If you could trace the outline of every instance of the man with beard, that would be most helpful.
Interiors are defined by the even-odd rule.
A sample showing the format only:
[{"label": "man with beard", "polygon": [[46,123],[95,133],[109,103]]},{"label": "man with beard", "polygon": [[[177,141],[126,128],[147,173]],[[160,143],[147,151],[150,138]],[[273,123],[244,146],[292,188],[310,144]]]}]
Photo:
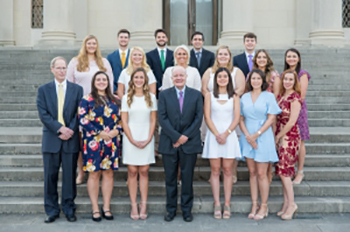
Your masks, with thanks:
[{"label": "man with beard", "polygon": [[151,51],[146,54],[147,60],[147,62],[152,70],[156,78],[157,82],[157,97],[158,99],[159,89],[162,85],[163,74],[167,67],[174,66],[173,53],[173,51],[169,50],[166,46],[168,39],[166,32],[162,29],[157,29],[155,32],[155,39],[157,46],[158,47]]},{"label": "man with beard", "polygon": [[130,32],[126,29],[120,29],[117,35],[117,39],[119,43],[119,49],[116,50],[112,53],[107,56],[107,59],[112,67],[114,79],[114,90],[113,90],[116,94],[118,86],[118,82],[120,74],[125,67],[127,67],[128,63],[129,53],[130,49],[128,49],[128,45],[130,38]]}]

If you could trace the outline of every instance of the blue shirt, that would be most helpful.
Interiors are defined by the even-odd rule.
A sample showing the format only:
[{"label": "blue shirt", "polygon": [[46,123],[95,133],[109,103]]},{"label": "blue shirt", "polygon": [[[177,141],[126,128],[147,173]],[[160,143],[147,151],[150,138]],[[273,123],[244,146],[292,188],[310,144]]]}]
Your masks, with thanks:
[{"label": "blue shirt", "polygon": [[179,92],[181,91],[184,93],[182,95],[184,100],[185,93],[186,85],[185,85],[182,90],[179,90],[175,85],[175,88],[177,95],[178,100],[180,96]]}]

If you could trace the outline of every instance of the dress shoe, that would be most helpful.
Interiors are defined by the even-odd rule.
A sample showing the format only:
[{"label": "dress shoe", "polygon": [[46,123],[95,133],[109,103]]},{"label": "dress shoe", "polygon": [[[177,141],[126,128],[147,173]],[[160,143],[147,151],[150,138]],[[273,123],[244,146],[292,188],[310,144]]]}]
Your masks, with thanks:
[{"label": "dress shoe", "polygon": [[98,211],[94,212],[92,212],[92,220],[96,222],[100,222],[102,220],[101,216],[97,217],[94,217],[95,214],[99,214],[100,216],[100,212]]},{"label": "dress shoe", "polygon": [[55,215],[51,216],[47,216],[46,220],[45,218],[45,223],[50,223],[55,221],[55,219],[59,218],[59,215]]},{"label": "dress shoe", "polygon": [[77,219],[75,215],[73,214],[69,214],[71,215],[66,215],[66,217],[67,221],[71,222],[75,222]]},{"label": "dress shoe", "polygon": [[171,213],[169,212],[164,216],[164,220],[168,222],[172,221],[176,215],[176,213],[175,212]]},{"label": "dress shoe", "polygon": [[185,215],[183,216],[183,220],[186,222],[192,222],[193,221],[193,217],[191,213],[187,215]]},{"label": "dress shoe", "polygon": [[[110,210],[108,210],[104,211],[103,206],[101,206],[102,217],[106,219],[107,220],[113,220],[114,218]],[[106,213],[110,213],[110,215],[106,215]]]}]

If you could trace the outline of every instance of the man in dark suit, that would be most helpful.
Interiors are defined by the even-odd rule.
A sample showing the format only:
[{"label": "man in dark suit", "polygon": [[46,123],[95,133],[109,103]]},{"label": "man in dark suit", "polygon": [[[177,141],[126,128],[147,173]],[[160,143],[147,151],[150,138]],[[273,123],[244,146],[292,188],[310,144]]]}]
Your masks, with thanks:
[{"label": "man in dark suit", "polygon": [[62,57],[56,57],[51,62],[51,72],[54,74],[55,80],[39,87],[37,98],[37,106],[40,119],[43,124],[42,147],[44,170],[44,199],[45,211],[47,215],[45,222],[48,223],[52,222],[59,217],[60,209],[58,203],[58,197],[57,186],[60,166],[62,162],[62,187],[61,202],[62,210],[68,221],[72,222],[76,221],[75,211],[76,207],[74,200],[76,196],[76,170],[79,147],[79,142],[78,121],[77,114],[79,103],[83,95],[83,89],[79,85],[69,82],[65,79],[66,73],[66,60]]},{"label": "man in dark suit", "polygon": [[146,52],[147,62],[148,64],[152,70],[156,78],[157,82],[157,97],[158,99],[159,89],[162,85],[162,81],[164,72],[168,67],[174,66],[174,64],[173,51],[168,49],[166,46],[168,41],[167,33],[162,29],[157,29],[155,32],[155,39],[157,46],[158,47],[151,51],[147,53]]},{"label": "man in dark suit", "polygon": [[130,32],[126,29],[123,29],[119,30],[118,35],[119,49],[116,50],[112,53],[107,56],[107,59],[112,67],[114,79],[114,93],[116,93],[117,92],[119,76],[123,69],[127,67],[128,63],[129,53],[130,55],[130,49],[128,49],[128,45],[130,38]]},{"label": "man in dark suit", "polygon": [[244,41],[245,50],[243,53],[238,55],[233,58],[233,65],[236,66],[241,69],[247,79],[247,77],[248,73],[252,70],[253,64],[252,60],[255,55],[255,48],[257,44],[257,36],[253,33],[248,33],[244,35],[243,43]]},{"label": "man in dark suit", "polygon": [[176,215],[177,203],[177,186],[178,164],[180,164],[182,186],[181,191],[181,209],[183,213],[183,217],[184,221],[189,222],[193,220],[191,211],[193,203],[193,181],[194,169],[198,153],[202,151],[200,132],[200,128],[203,116],[203,100],[200,92],[185,85],[187,76],[185,68],[177,65],[172,71],[172,78],[174,86],[161,92],[159,96],[158,111],[159,121],[162,128],[160,136],[159,153],[163,155],[163,162],[166,180],[166,207],[167,213],[164,218],[165,221],[172,221]]},{"label": "man in dark suit", "polygon": [[204,73],[208,68],[212,67],[215,61],[215,57],[214,53],[203,48],[204,40],[204,36],[202,32],[196,32],[192,34],[191,40],[193,47],[193,49],[191,49],[190,56],[190,66],[197,68],[201,76],[202,77]]}]

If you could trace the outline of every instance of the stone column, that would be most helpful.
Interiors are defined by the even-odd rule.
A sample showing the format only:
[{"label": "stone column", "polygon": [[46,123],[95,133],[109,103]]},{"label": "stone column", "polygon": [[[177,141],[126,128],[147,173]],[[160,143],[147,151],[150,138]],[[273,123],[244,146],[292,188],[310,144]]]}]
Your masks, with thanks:
[{"label": "stone column", "polygon": [[13,46],[15,45],[14,36],[14,7],[13,0],[0,0],[0,46]]},{"label": "stone column", "polygon": [[313,0],[312,5],[313,12],[312,23],[312,30],[309,35],[312,45],[318,45],[339,46],[343,45],[345,41],[344,35],[344,31],[342,27],[342,0],[331,0],[333,1],[325,0]]},{"label": "stone column", "polygon": [[253,32],[253,10],[254,12],[253,4],[253,0],[246,0],[242,3],[244,1],[238,0],[223,0],[222,12],[223,14],[223,29],[221,33],[221,37],[219,40],[219,45],[227,45],[232,48],[242,47],[244,34],[249,32]]},{"label": "stone column", "polygon": [[295,26],[295,32],[296,36],[295,41],[295,45],[300,46],[305,46],[310,45],[310,41],[309,34],[311,30],[311,23],[305,23],[307,22],[311,22],[312,20],[312,16],[313,12],[312,5],[313,0],[296,0],[295,5],[296,5],[295,10],[295,17],[296,21]]},{"label": "stone column", "polygon": [[74,31],[73,15],[80,12],[73,12],[74,4],[72,0],[62,0],[56,1],[48,0],[44,0],[43,8],[44,12],[43,18],[44,22],[44,26],[42,34],[42,38],[40,42],[39,41],[39,46],[62,47],[68,47],[73,46],[75,41],[76,35]]},{"label": "stone column", "polygon": [[129,0],[131,4],[136,7],[131,7],[130,17],[129,20],[131,20],[131,35],[130,46],[141,46],[145,49],[149,48],[153,48],[155,45],[154,31],[159,28],[162,28],[163,8],[162,0]]}]

